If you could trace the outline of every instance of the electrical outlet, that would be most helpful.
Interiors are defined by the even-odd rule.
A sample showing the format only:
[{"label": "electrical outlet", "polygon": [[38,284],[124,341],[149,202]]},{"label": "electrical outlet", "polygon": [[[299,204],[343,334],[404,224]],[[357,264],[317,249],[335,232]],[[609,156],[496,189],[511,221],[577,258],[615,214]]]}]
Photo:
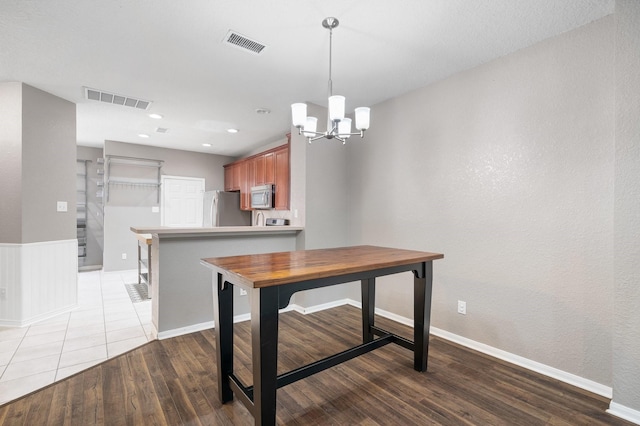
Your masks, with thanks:
[{"label": "electrical outlet", "polygon": [[457,309],[457,311],[459,314],[466,315],[466,303],[467,302],[458,300]]},{"label": "electrical outlet", "polygon": [[127,253],[122,253],[122,260],[126,260],[127,258]]},{"label": "electrical outlet", "polygon": [[57,201],[57,212],[67,212],[68,208],[67,202],[65,201]]},{"label": "electrical outlet", "polygon": [[247,290],[246,290],[242,288],[239,289],[240,296],[246,296],[247,294]]}]

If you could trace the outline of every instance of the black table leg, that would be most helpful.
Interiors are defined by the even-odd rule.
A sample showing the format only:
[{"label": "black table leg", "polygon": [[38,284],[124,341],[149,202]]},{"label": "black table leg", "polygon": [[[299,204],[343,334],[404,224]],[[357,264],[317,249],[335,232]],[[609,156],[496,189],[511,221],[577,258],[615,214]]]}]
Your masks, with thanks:
[{"label": "black table leg", "polygon": [[414,271],[414,369],[417,371],[426,371],[428,354],[430,320],[432,289],[432,261],[422,263],[421,271]]},{"label": "black table leg", "polygon": [[218,384],[219,397],[221,402],[225,403],[233,400],[233,393],[229,384],[229,375],[233,373],[233,287],[229,284],[224,282],[223,274],[214,274],[214,286],[213,297],[217,360]]},{"label": "black table leg", "polygon": [[374,334],[371,328],[374,324],[375,300],[375,278],[370,278],[361,280],[362,311],[362,319],[363,343],[371,342],[374,338]]},{"label": "black table leg", "polygon": [[278,287],[272,287],[252,289],[251,306],[252,361],[253,365],[253,389],[254,417],[256,425],[276,425],[277,364],[278,328]]}]

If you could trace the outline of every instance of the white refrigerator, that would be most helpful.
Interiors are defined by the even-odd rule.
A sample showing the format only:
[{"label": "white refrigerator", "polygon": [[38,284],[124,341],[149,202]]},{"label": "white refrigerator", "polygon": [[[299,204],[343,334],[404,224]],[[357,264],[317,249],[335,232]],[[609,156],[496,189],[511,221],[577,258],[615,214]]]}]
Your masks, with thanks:
[{"label": "white refrigerator", "polygon": [[217,190],[215,191],[208,191],[204,193],[203,204],[204,208],[203,215],[203,227],[234,226],[251,226],[251,212],[240,210],[240,192],[228,192]]}]

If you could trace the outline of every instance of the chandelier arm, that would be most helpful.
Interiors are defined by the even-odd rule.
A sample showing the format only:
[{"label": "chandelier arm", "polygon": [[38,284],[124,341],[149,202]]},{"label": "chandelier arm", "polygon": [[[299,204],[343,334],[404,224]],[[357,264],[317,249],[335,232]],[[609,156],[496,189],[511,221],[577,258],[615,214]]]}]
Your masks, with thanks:
[{"label": "chandelier arm", "polygon": [[[336,139],[346,144],[348,137],[360,135],[362,139],[366,129],[362,129],[358,132],[348,133],[340,133],[339,126],[341,119],[331,120],[331,111],[328,110],[327,125],[327,131],[323,133],[315,131],[305,131],[303,125],[296,125],[299,135],[304,135],[307,139],[309,143],[324,138],[329,139]],[[329,30],[329,68],[328,91],[329,98],[333,97],[332,82],[332,30],[339,25],[339,20],[333,17],[327,17],[322,22],[322,26]],[[341,99],[342,106],[338,108],[342,116],[344,105],[344,99]],[[295,123],[299,123],[300,120],[296,119]],[[296,117],[299,112],[292,115]],[[367,124],[368,122],[368,110],[367,112]]]},{"label": "chandelier arm", "polygon": [[339,136],[341,137],[345,136],[358,135],[362,137],[364,137],[364,130],[359,131],[361,132],[349,133],[339,133],[335,136]]},{"label": "chandelier arm", "polygon": [[338,132],[338,126],[339,120],[333,120],[332,123],[332,127],[331,129],[327,129],[327,133],[330,134],[337,134]]},{"label": "chandelier arm", "polygon": [[321,133],[315,132],[318,136],[312,138],[308,138],[309,142],[310,142],[321,139],[326,137],[327,136],[323,133]]}]

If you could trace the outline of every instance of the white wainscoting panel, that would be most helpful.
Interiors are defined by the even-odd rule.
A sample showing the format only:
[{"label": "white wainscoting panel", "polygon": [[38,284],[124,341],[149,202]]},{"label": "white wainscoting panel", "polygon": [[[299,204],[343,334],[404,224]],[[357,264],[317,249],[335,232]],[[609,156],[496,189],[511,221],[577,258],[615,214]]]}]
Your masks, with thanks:
[{"label": "white wainscoting panel", "polygon": [[0,244],[0,326],[24,326],[72,309],[77,305],[77,240],[68,240],[20,244]]}]

